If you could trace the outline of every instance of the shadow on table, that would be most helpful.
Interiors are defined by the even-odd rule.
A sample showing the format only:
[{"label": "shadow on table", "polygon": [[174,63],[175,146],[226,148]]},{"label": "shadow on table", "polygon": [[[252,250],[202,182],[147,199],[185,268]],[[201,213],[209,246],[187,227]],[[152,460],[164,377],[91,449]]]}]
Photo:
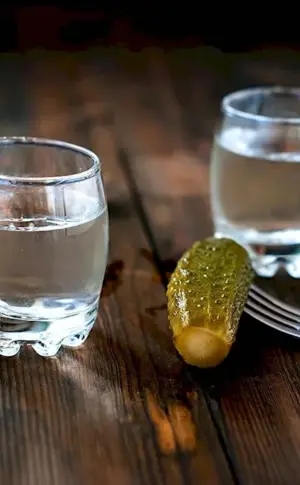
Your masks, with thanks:
[{"label": "shadow on table", "polygon": [[[251,317],[243,313],[240,323],[235,342],[229,355],[222,365],[207,372],[196,369],[189,369],[192,380],[197,384],[208,388],[217,384],[224,388],[230,383],[249,378],[260,378],[274,372],[276,368],[280,367],[279,362],[280,359],[286,367],[293,366],[293,362],[296,361],[300,351],[300,340],[294,337],[287,335],[267,326]],[[255,283],[269,293],[285,302],[300,308],[300,280],[294,279],[282,272],[272,279],[267,279],[257,278]]]}]

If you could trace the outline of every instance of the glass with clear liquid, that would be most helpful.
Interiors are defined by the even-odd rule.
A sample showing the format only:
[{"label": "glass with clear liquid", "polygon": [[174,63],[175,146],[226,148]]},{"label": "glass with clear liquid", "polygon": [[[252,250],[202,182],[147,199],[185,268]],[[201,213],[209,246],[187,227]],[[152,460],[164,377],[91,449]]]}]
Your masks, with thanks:
[{"label": "glass with clear liquid", "polygon": [[300,278],[300,89],[272,87],[250,89],[230,94],[223,99],[222,106],[223,116],[221,124],[216,133],[211,157],[211,201],[216,237],[228,237],[237,241],[247,249],[252,259],[254,269],[262,277],[273,277],[280,267],[284,267],[291,277]]},{"label": "glass with clear liquid", "polygon": [[100,294],[107,262],[108,242],[108,216],[98,157],[87,149],[59,141],[20,137],[0,138],[0,350],[0,354],[8,356],[16,354],[23,343],[30,344],[39,355],[46,356],[55,355],[61,346],[77,347],[85,341],[96,319]]}]

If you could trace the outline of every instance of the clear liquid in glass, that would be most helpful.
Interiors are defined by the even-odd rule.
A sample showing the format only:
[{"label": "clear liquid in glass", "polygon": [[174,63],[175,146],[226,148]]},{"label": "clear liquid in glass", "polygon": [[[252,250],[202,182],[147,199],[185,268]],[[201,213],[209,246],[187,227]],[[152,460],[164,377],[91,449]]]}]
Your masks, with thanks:
[{"label": "clear liquid in glass", "polygon": [[216,237],[230,237],[246,247],[251,255],[254,267],[259,275],[269,277],[274,275],[282,264],[293,277],[300,277],[300,138],[299,127],[289,127],[263,128],[257,129],[232,126],[222,131],[216,138],[212,153],[211,176],[211,195]]},{"label": "clear liquid in glass", "polygon": [[[43,188],[44,203],[47,200],[48,214],[43,215],[37,206],[26,212],[21,188],[20,210],[15,211],[18,201],[15,190],[13,194],[12,205],[7,205],[8,215],[0,220],[0,322],[2,353],[6,355],[15,353],[20,341],[32,342],[36,351],[42,355],[54,355],[61,345],[78,346],[87,335],[96,317],[100,293],[107,261],[108,231],[108,217],[106,207],[99,203],[99,198],[67,188],[55,189],[54,198],[50,188]],[[53,211],[49,210],[52,195]],[[5,200],[3,186],[2,191],[2,201]],[[9,345],[5,351],[5,338]]]}]

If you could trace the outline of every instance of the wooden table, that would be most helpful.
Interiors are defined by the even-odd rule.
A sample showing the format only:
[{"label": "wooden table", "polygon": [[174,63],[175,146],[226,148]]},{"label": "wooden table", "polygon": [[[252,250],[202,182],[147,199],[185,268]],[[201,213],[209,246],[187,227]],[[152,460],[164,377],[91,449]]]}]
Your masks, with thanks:
[{"label": "wooden table", "polygon": [[220,98],[230,90],[266,82],[300,84],[300,71],[295,68],[299,60],[292,54],[229,56],[208,48],[163,51],[155,48],[132,54],[121,47],[75,55],[35,53],[24,56],[3,56],[0,60],[0,135],[26,135],[55,137],[87,146],[101,156],[110,214],[110,259],[97,323],[85,345],[77,351],[64,350],[56,358],[44,359],[25,348],[17,358],[1,358],[0,389],[0,467],[1,485],[297,485],[300,481],[300,347],[298,341],[283,336],[244,316],[235,347],[226,362],[214,371],[200,371],[184,364],[173,349],[166,313],[165,285],[177,259],[192,242],[211,233],[208,186],[208,166],[213,126],[218,115]]}]

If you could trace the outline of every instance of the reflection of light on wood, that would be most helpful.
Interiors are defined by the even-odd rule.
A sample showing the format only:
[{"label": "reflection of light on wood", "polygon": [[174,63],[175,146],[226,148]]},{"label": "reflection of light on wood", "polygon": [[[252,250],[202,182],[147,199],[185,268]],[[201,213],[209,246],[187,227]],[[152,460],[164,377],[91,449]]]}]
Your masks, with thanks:
[{"label": "reflection of light on wood", "polygon": [[188,398],[190,402],[196,401],[198,397],[197,392],[195,391],[190,391],[192,392],[187,392],[187,398]]},{"label": "reflection of light on wood", "polygon": [[176,443],[173,431],[172,426],[167,416],[155,400],[154,396],[149,392],[147,392],[147,401],[149,414],[152,421],[154,425],[156,432],[157,441],[160,449],[162,453],[166,454],[170,454],[176,452]]},{"label": "reflection of light on wood", "polygon": [[193,451],[196,447],[196,433],[195,426],[193,422],[191,413],[186,407],[181,404],[175,403],[168,408],[172,425],[177,442],[182,451]]},{"label": "reflection of light on wood", "polygon": [[184,405],[178,402],[170,404],[168,407],[168,416],[158,404],[152,394],[148,391],[147,398],[148,410],[156,431],[156,435],[159,447],[163,454],[169,454],[175,453],[178,446],[182,452],[191,452],[195,450],[197,443],[195,427],[191,413]]},{"label": "reflection of light on wood", "polygon": [[[107,383],[105,379],[91,371],[86,369],[85,364],[85,360],[80,361],[79,351],[73,355],[65,353],[63,360],[57,359],[56,361],[58,371],[70,379],[72,379],[81,390],[86,400],[89,404],[89,417],[94,421],[94,425],[98,427],[99,417],[103,414],[105,415],[105,419],[113,422],[120,417],[117,411],[117,405],[113,394],[110,389],[107,389]],[[81,351],[81,353],[85,351],[84,346]]]}]

